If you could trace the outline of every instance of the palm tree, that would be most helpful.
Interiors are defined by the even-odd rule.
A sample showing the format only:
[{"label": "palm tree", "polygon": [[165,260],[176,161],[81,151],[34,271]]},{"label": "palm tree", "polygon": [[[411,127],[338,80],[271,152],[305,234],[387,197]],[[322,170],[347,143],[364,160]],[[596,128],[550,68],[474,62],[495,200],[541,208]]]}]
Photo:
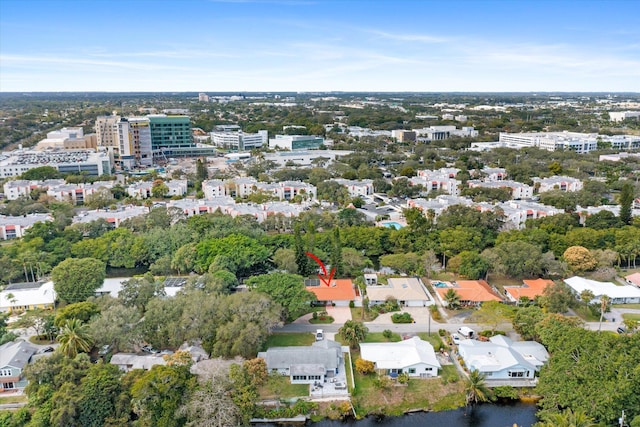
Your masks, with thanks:
[{"label": "palm tree", "polygon": [[536,427],[595,427],[596,425],[591,417],[580,410],[574,412],[569,408],[560,413],[555,413],[543,416],[544,422],[536,424]]},{"label": "palm tree", "polygon": [[444,295],[445,302],[447,303],[447,307],[454,309],[458,308],[460,305],[460,295],[453,289],[449,289]]},{"label": "palm tree", "polygon": [[599,327],[598,331],[601,331],[601,326],[605,310],[606,310],[610,302],[610,298],[606,295],[602,295],[600,298],[601,309],[599,323]]},{"label": "palm tree", "polygon": [[361,322],[350,320],[348,320],[338,331],[345,341],[349,343],[351,347],[355,349],[358,345],[360,341],[364,340],[368,332],[368,328]]},{"label": "palm tree", "polygon": [[474,405],[480,402],[485,402],[493,400],[493,394],[485,382],[486,375],[481,373],[477,370],[472,370],[469,375],[467,381],[465,388],[466,400],[467,405]]},{"label": "palm tree", "polygon": [[71,319],[66,321],[57,338],[60,344],[60,351],[68,357],[74,359],[79,352],[88,352],[93,345],[93,340],[89,333],[88,325],[77,319]]}]

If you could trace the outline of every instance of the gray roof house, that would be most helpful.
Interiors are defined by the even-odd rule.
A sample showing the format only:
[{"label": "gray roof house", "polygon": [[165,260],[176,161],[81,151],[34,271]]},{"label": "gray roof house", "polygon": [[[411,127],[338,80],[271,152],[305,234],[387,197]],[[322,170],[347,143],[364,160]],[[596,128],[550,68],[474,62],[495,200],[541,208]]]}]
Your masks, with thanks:
[{"label": "gray roof house", "polygon": [[334,377],[338,372],[339,367],[342,361],[342,349],[340,344],[331,340],[322,340],[314,343],[310,346],[273,347],[264,352],[258,353],[258,357],[263,358],[266,363],[268,371],[278,373],[289,376],[292,384],[312,384],[316,382],[324,382],[325,377]]},{"label": "gray roof house", "polygon": [[0,393],[18,389],[22,389],[27,385],[27,380],[23,378],[22,373],[23,369],[31,360],[33,356],[37,351],[36,347],[25,341],[14,341],[3,344],[0,348]]}]

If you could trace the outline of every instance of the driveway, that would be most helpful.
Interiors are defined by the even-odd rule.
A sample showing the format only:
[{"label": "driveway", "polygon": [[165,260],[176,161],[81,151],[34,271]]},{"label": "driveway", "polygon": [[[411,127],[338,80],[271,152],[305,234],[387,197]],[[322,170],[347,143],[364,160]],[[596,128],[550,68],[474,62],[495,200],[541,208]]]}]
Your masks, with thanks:
[{"label": "driveway", "polygon": [[343,325],[347,320],[352,320],[351,311],[350,307],[341,307],[327,306],[326,309],[328,315],[334,318],[334,324],[338,324]]}]

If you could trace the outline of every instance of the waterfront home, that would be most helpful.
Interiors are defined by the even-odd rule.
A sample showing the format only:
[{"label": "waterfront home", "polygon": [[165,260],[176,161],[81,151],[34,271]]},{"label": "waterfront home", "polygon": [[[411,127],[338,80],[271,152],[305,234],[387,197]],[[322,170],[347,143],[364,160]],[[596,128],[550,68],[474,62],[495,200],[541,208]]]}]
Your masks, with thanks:
[{"label": "waterfront home", "polygon": [[412,377],[424,378],[437,376],[441,366],[437,359],[432,345],[428,342],[422,340],[416,336],[409,339],[398,342],[374,343],[360,343],[361,358],[374,363],[375,369],[393,377],[399,374],[406,373]]},{"label": "waterfront home", "polygon": [[56,298],[53,281],[47,282],[38,282],[18,283],[7,285],[0,293],[0,312],[7,312],[24,311],[38,309],[53,309]]},{"label": "waterfront home", "polygon": [[535,374],[548,359],[549,355],[543,345],[533,341],[514,342],[506,336],[499,335],[490,338],[488,342],[468,339],[459,341],[458,352],[466,367],[471,371],[475,370],[485,375],[489,384],[498,380],[511,381],[510,384],[522,382],[522,386],[533,386]]},{"label": "waterfront home", "polygon": [[337,375],[342,362],[343,353],[341,345],[334,341],[325,339],[314,343],[310,346],[271,347],[265,352],[258,353],[258,357],[265,359],[268,372],[275,372],[289,377],[292,384],[306,384],[323,383],[326,378],[332,378]]}]

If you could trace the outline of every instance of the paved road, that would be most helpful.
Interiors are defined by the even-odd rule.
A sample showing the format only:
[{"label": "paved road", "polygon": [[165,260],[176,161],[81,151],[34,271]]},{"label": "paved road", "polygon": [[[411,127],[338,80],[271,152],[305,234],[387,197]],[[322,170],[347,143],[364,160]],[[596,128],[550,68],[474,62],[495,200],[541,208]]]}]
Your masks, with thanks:
[{"label": "paved road", "polygon": [[[381,332],[387,329],[397,333],[409,333],[428,332],[429,327],[428,323],[400,324],[381,324],[366,322],[365,323],[370,332]],[[342,325],[334,323],[335,324],[316,325],[301,323],[284,324],[284,326],[275,330],[275,332],[315,332],[316,329],[321,328],[327,332],[337,332]],[[477,331],[485,330],[487,326],[473,323],[442,323],[431,321],[431,333],[437,333],[439,329],[444,329],[450,333],[456,332],[460,326],[466,326]],[[602,322],[602,331],[616,331],[617,327],[620,326],[619,322]],[[599,330],[599,322],[587,322],[584,329]],[[505,331],[513,331],[512,325],[509,323],[499,325],[498,329]]]}]

